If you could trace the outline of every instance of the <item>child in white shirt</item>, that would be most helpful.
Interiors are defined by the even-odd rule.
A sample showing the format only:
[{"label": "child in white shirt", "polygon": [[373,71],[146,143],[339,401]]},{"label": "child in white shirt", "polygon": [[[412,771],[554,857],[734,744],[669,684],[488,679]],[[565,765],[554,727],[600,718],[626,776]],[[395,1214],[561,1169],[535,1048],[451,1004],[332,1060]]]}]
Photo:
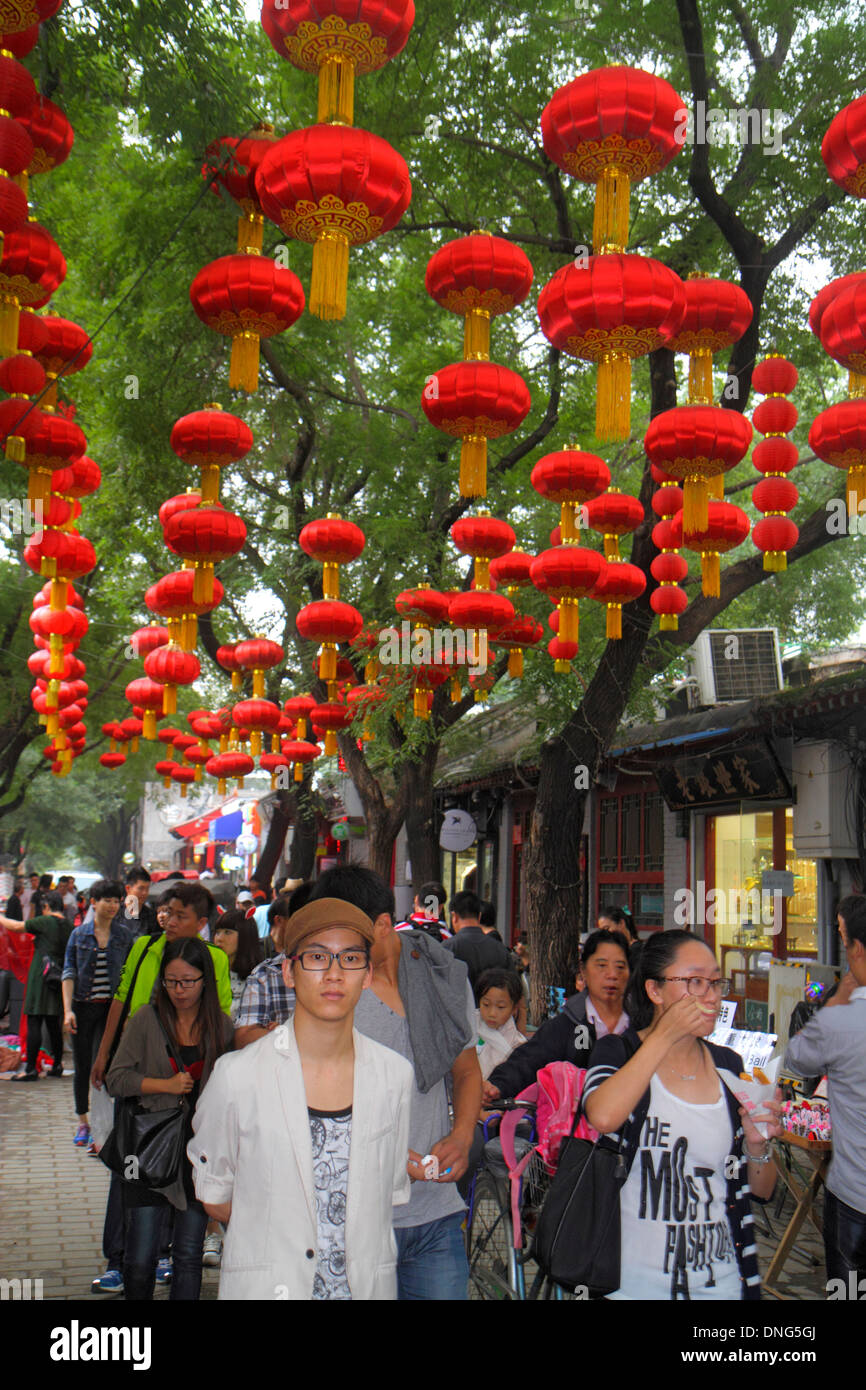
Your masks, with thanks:
[{"label": "child in white shirt", "polygon": [[521,982],[516,972],[498,968],[483,971],[476,984],[476,1025],[478,1037],[478,1056],[483,1078],[486,1080],[495,1067],[505,1061],[515,1048],[526,1041],[526,1037],[519,1032],[515,1022],[522,996]]}]

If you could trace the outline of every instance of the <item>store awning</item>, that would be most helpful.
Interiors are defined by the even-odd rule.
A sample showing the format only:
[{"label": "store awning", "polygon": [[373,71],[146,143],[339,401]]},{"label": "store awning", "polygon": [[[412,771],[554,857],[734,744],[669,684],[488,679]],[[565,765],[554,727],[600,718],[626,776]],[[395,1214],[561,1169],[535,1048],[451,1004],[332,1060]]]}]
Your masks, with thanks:
[{"label": "store awning", "polygon": [[224,807],[220,806],[206,814],[171,828],[171,833],[179,838],[188,839],[195,839],[207,834],[210,826],[221,814]]},{"label": "store awning", "polygon": [[209,823],[209,836],[210,840],[230,841],[236,839],[243,831],[243,815],[241,810],[237,809],[226,815],[219,815]]}]

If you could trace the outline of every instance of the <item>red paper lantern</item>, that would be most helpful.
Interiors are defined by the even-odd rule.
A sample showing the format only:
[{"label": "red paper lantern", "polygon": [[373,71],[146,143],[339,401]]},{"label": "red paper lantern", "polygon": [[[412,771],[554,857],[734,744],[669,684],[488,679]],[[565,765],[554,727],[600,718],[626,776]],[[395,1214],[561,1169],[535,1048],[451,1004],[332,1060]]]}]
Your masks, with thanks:
[{"label": "red paper lantern", "polygon": [[[202,178],[216,177],[219,183],[238,203],[241,214],[238,221],[237,249],[240,253],[249,250],[261,252],[263,243],[263,214],[255,187],[255,174],[262,159],[278,138],[272,125],[261,121],[243,137],[224,136],[209,145],[206,151],[207,160],[202,167]],[[214,185],[214,192],[218,194],[220,190]]]},{"label": "red paper lantern", "polygon": [[660,617],[659,630],[678,630],[678,616],[688,606],[688,598],[679,585],[688,576],[688,565],[675,544],[670,519],[664,519],[653,528],[652,540],[661,553],[652,560],[651,573],[660,586],[650,594],[650,603],[653,610]]},{"label": "red paper lantern", "polygon": [[490,318],[510,311],[526,299],[533,281],[533,269],[526,254],[517,246],[503,238],[476,231],[469,236],[452,241],[439,249],[428,262],[424,285],[428,293],[443,309],[465,317],[463,359],[490,359]]},{"label": "red paper lantern", "polygon": [[236,253],[216,259],[197,273],[190,287],[190,300],[197,315],[208,328],[232,338],[229,380],[229,387],[255,393],[258,385],[260,339],[283,332],[295,322],[303,311],[305,300],[301,283],[291,270],[277,266],[273,261],[255,254]]},{"label": "red paper lantern", "polygon": [[567,449],[546,455],[539,459],[533,468],[530,480],[533,487],[541,495],[561,505],[560,536],[569,541],[578,541],[578,508],[591,499],[603,493],[610,484],[611,475],[606,463],[599,456],[574,449]]},{"label": "red paper lantern", "polygon": [[253,446],[253,434],[244,420],[212,403],[203,409],[183,416],[174,425],[170,439],[171,448],[187,465],[201,469],[201,500],[207,506],[218,502],[220,468],[228,466],[246,455]]},{"label": "red paper lantern", "polygon": [[605,562],[597,552],[572,544],[567,543],[559,547],[542,552],[533,563],[531,570],[532,582],[540,591],[559,603],[560,623],[559,635],[564,643],[579,643],[579,619],[578,600],[591,594],[601,575]]},{"label": "red paper lantern", "polygon": [[301,70],[319,74],[318,122],[353,123],[354,77],[376,71],[402,51],[406,44],[415,16],[414,0],[262,0],[261,23],[276,52]]},{"label": "red paper lantern", "polygon": [[64,112],[46,97],[40,94],[27,114],[21,118],[21,125],[31,138],[34,153],[26,167],[28,176],[33,177],[56,168],[68,158],[74,141],[74,131]]},{"label": "red paper lantern", "polygon": [[534,556],[519,549],[513,549],[507,553],[490,560],[489,571],[491,586],[504,585],[510,596],[520,588],[531,586],[530,570]]},{"label": "red paper lantern", "polygon": [[403,591],[395,598],[395,609],[400,616],[410,620],[422,627],[432,628],[448,619],[450,601],[447,595],[433,589],[427,583],[412,589]]},{"label": "red paper lantern", "polygon": [[164,697],[164,687],[148,677],[139,677],[126,686],[125,694],[128,701],[135,706],[139,706],[143,710],[142,721],[142,733],[147,740],[156,740],[157,715],[162,716]]},{"label": "red paper lantern", "polygon": [[861,95],[846,106],[834,117],[823,139],[821,147],[822,158],[832,179],[849,194],[861,198],[866,197],[866,95]]},{"label": "red paper lantern", "polygon": [[310,694],[302,694],[291,697],[285,702],[283,707],[286,714],[293,720],[297,722],[297,735],[299,740],[305,741],[307,733],[307,723],[315,706],[316,702]]},{"label": "red paper lantern", "polygon": [[210,602],[214,593],[214,566],[238,553],[244,545],[247,533],[245,524],[239,516],[220,507],[200,507],[196,509],[183,511],[171,518],[164,531],[165,542],[169,549],[194,565],[193,600],[199,602]]},{"label": "red paper lantern", "polygon": [[242,688],[242,676],[235,651],[234,645],[224,645],[218,648],[216,655],[216,662],[231,675],[231,688],[236,691]]},{"label": "red paper lantern", "polygon": [[63,0],[5,0],[2,16],[2,32],[13,36],[28,32],[31,28],[52,17],[60,8]]},{"label": "red paper lantern", "polygon": [[383,140],[369,132],[335,125],[320,125],[292,132],[279,140],[261,162],[256,177],[256,188],[263,210],[288,236],[314,244],[309,312],[325,320],[345,317],[349,245],[361,245],[394,228],[410,203],[411,189],[408,169],[402,157]]},{"label": "red paper lantern", "polygon": [[590,257],[587,266],[569,264],[559,269],[538,297],[538,314],[544,334],[554,346],[573,356],[599,364],[596,419],[596,434],[599,439],[625,439],[629,436],[631,400],[631,361],[670,343],[681,324],[685,307],[683,284],[677,275],[660,262],[646,257],[613,254]]},{"label": "red paper lantern", "polygon": [[730,502],[712,500],[708,505],[708,524],[702,532],[683,535],[682,514],[674,518],[671,524],[671,537],[677,549],[682,545],[701,554],[702,566],[702,592],[707,597],[720,597],[720,568],[719,555],[738,547],[747,537],[751,528],[750,520],[744,511]]},{"label": "red paper lantern", "polygon": [[490,560],[504,556],[513,549],[517,538],[511,525],[482,512],[478,515],[464,517],[455,522],[451,529],[451,537],[458,550],[473,557],[475,562],[475,587],[482,590],[490,587]]},{"label": "red paper lantern", "polygon": [[163,785],[166,789],[170,788],[172,780],[172,774],[178,765],[174,759],[164,759],[156,761],[154,770],[163,779]]},{"label": "red paper lantern", "polygon": [[524,381],[518,374],[500,365],[482,361],[456,363],[436,372],[427,380],[422,397],[422,408],[433,426],[445,433],[462,439],[459,486],[462,497],[486,496],[487,443],[489,439],[501,438],[517,429],[530,410],[531,397]]},{"label": "red paper lantern", "polygon": [[538,644],[543,636],[543,628],[535,619],[528,615],[517,615],[513,621],[496,632],[496,645],[509,651],[508,676],[517,680],[522,677],[524,668],[524,649]]},{"label": "red paper lantern", "polygon": [[849,514],[860,515],[862,502],[866,501],[866,399],[854,398],[837,404],[820,413],[813,422],[809,434],[809,447],[822,461],[847,472],[846,489]]},{"label": "red paper lantern", "polygon": [[588,526],[603,535],[605,559],[610,560],[620,560],[619,538],[637,529],[644,519],[644,509],[639,499],[613,488],[600,496],[589,500],[585,505]]},{"label": "red paper lantern", "polygon": [[41,320],[47,333],[44,345],[34,353],[35,360],[41,363],[50,381],[50,386],[43,400],[46,409],[53,409],[57,403],[57,378],[62,375],[70,375],[83,369],[91,360],[94,346],[85,330],[73,322],[50,312]]},{"label": "red paper lantern", "polygon": [[646,452],[651,461],[684,484],[684,527],[686,534],[699,534],[707,525],[708,483],[733,468],[745,456],[752,438],[752,426],[739,412],[712,406],[699,405],[679,407],[661,413],[650,422],[644,442]]},{"label": "red paper lantern", "polygon": [[755,366],[752,378],[752,387],[757,393],[768,396],[789,395],[797,385],[799,377],[795,365],[780,354],[771,354]]},{"label": "red paper lantern", "polygon": [[259,697],[237,703],[232,711],[235,726],[247,728],[251,731],[251,754],[256,757],[261,753],[262,741],[262,731],[270,732],[278,730],[281,716],[279,706]]},{"label": "red paper lantern", "polygon": [[336,680],[337,643],[351,641],[363,627],[363,617],[357,609],[341,601],[321,600],[308,604],[299,611],[296,620],[297,630],[303,638],[321,643],[321,678],[326,681]]},{"label": "red paper lantern", "polygon": [[74,459],[68,466],[58,470],[52,477],[52,490],[68,497],[77,498],[85,497],[97,491],[101,483],[101,470],[94,460],[85,455]]},{"label": "red paper lantern", "polygon": [[456,594],[451,600],[449,606],[449,618],[454,628],[462,628],[471,633],[488,631],[494,638],[500,629],[513,622],[515,617],[514,605],[504,596],[484,590],[476,590]]},{"label": "red paper lantern", "polygon": [[261,700],[264,696],[264,672],[281,664],[285,656],[284,648],[279,644],[259,636],[235,644],[234,653],[240,671],[249,671],[252,675],[253,696]]},{"label": "red paper lantern", "polygon": [[693,273],[684,281],[685,309],[683,320],[670,345],[673,351],[689,355],[689,403],[711,404],[713,399],[712,358],[714,353],[733,346],[743,335],[753,318],[752,304],[745,292],[738,286],[727,281]]},{"label": "red paper lantern", "polygon": [[0,364],[0,389],[12,395],[31,397],[43,390],[46,378],[45,370],[30,354],[22,353],[4,359]]},{"label": "red paper lantern", "polygon": [[150,651],[144,660],[144,671],[155,682],[161,683],[164,689],[164,701],[160,712],[171,715],[177,709],[176,696],[178,686],[193,684],[201,674],[200,662],[195,655],[186,652],[172,642]]},{"label": "red paper lantern", "polygon": [[338,752],[338,746],[336,736],[337,732],[347,728],[354,718],[352,710],[344,704],[336,701],[330,701],[323,704],[316,704],[311,713],[313,723],[325,730],[324,756],[336,756]]},{"label": "red paper lantern", "polygon": [[125,764],[126,760],[126,756],[119,752],[107,752],[99,756],[99,761],[102,766],[108,769],[115,769]]},{"label": "red paper lantern", "polygon": [[161,504],[158,513],[159,522],[164,529],[173,517],[181,512],[197,508],[201,505],[202,499],[200,493],[183,493],[170,498]]},{"label": "red paper lantern", "polygon": [[686,106],[671,85],[661,78],[643,70],[618,65],[591,70],[558,89],[541,114],[541,127],[545,154],[563,169],[585,182],[596,184],[593,244],[596,252],[624,251],[628,238],[629,198],[631,185],[664,168],[681,149],[686,137]]},{"label": "red paper lantern", "polygon": [[41,540],[31,542],[24,548],[23,557],[28,566],[43,577],[69,580],[85,574],[95,567],[96,555],[91,542],[75,531],[54,531],[44,531]]},{"label": "red paper lantern", "polygon": [[820,336],[821,326],[824,312],[838,294],[851,285],[860,282],[866,282],[866,272],[856,272],[837,278],[821,289],[811,302],[809,313],[809,325],[811,330],[816,336]]},{"label": "red paper lantern", "polygon": [[565,641],[556,636],[548,642],[547,649],[549,654],[554,661],[554,671],[558,674],[569,674],[571,667],[571,662],[578,653],[578,643],[573,641]]},{"label": "red paper lantern", "polygon": [[39,22],[14,34],[6,32],[0,35],[0,49],[4,49],[20,59],[29,55],[38,41],[40,26]]},{"label": "red paper lantern", "polygon": [[180,785],[180,791],[181,797],[185,799],[187,795],[187,788],[195,779],[195,770],[190,767],[186,767],[175,764],[169,774],[173,783]]},{"label": "red paper lantern", "polygon": [[296,782],[302,781],[304,764],[312,763],[322,753],[318,745],[300,738],[296,740],[287,740],[281,744],[281,751],[293,765],[293,777]]},{"label": "red paper lantern", "polygon": [[765,435],[786,435],[796,426],[798,418],[797,409],[792,403],[780,396],[772,396],[759,403],[753,412],[752,421],[755,429]]},{"label": "red paper lantern", "polygon": [[196,577],[192,568],[168,573],[145,592],[145,604],[153,612],[166,619],[171,637],[184,651],[194,651],[197,639],[197,615],[212,610],[222,602],[224,590],[220,581],[214,576],[212,597],[208,600],[200,600],[195,597]]},{"label": "red paper lantern", "polygon": [[349,563],[360,556],[365,546],[365,536],[360,527],[333,514],[329,514],[326,518],[310,522],[303,527],[299,536],[299,544],[306,554],[323,565],[323,591],[325,599],[339,599],[339,565]]},{"label": "red paper lantern", "polygon": [[606,637],[610,640],[620,640],[622,636],[622,606],[637,599],[645,591],[647,581],[643,570],[626,561],[614,559],[606,564],[591,594],[592,599],[603,603],[606,608]]},{"label": "red paper lantern", "polygon": [[[9,356],[17,350],[20,306],[40,308],[47,303],[66,276],[66,261],[52,236],[36,222],[27,222],[6,235],[3,244],[3,254],[0,260],[0,355]],[[0,109],[12,110],[0,100]]]}]

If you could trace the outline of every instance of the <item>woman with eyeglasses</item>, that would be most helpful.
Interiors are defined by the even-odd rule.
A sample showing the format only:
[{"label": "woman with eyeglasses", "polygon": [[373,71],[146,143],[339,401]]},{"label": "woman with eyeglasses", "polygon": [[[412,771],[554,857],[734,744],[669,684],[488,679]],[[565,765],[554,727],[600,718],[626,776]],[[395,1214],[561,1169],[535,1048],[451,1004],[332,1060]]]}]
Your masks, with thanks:
[{"label": "woman with eyeglasses", "polygon": [[[750,1196],[765,1202],[772,1194],[776,1178],[768,1142],[719,1076],[719,1068],[739,1075],[744,1066],[736,1052],[705,1041],[716,1025],[720,1002],[730,986],[722,977],[711,949],[684,929],[656,933],[645,943],[625,1000],[631,1026],[620,1036],[609,1034],[598,1041],[591,1057],[583,1096],[586,1119],[602,1135],[620,1136],[627,1177],[620,1191],[621,1239],[621,1287],[610,1298],[647,1300],[760,1299],[760,1286]],[[780,1132],[778,1095],[756,1119],[765,1122],[770,1139]]]},{"label": "woman with eyeglasses", "polygon": [[[195,1107],[218,1058],[233,1046],[233,1024],[221,1008],[210,949],[201,939],[185,937],[166,942],[152,1003],[137,1010],[124,1031],[106,1080],[113,1097],[140,1097],[145,1109],[164,1110],[186,1103],[186,1141],[190,1140]],[[124,1204],[128,1222],[124,1261],[124,1286],[127,1301],[152,1300],[165,1208],[174,1207],[172,1300],[196,1301],[200,1294],[203,1244],[208,1217],[195,1195],[190,1163],[184,1152],[175,1181],[167,1187],[155,1190],[128,1178],[124,1181]]]}]

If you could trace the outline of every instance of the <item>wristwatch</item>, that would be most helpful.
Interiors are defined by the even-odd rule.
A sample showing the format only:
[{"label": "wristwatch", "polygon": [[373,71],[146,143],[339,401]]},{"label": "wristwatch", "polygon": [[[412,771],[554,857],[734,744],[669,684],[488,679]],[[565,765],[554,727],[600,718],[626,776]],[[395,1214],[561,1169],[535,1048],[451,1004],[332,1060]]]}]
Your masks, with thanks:
[{"label": "wristwatch", "polygon": [[766,1142],[766,1152],[761,1156],[755,1156],[751,1154],[744,1142],[744,1152],[749,1162],[761,1165],[769,1163],[772,1157],[772,1150],[768,1139]]}]

